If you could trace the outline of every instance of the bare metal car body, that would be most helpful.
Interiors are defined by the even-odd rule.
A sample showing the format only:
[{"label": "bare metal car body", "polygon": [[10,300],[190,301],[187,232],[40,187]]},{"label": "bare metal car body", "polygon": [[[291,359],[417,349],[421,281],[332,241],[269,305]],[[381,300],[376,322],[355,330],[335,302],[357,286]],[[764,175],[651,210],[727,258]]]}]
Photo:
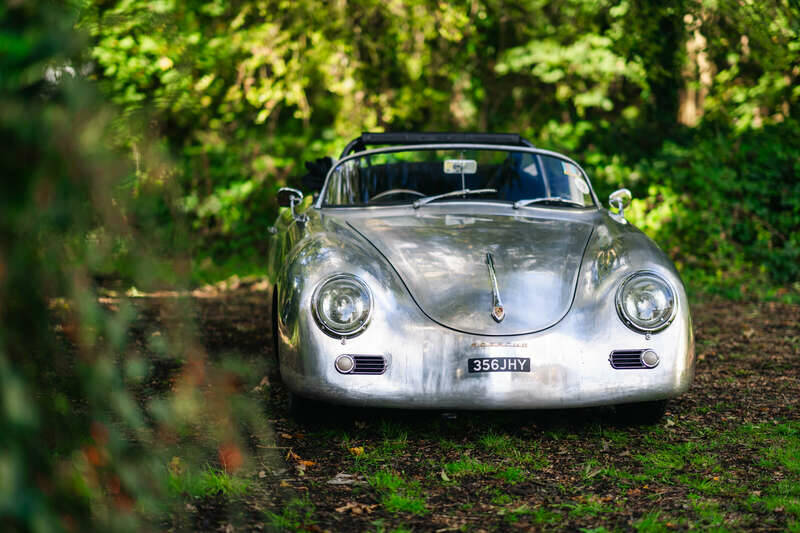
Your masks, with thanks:
[{"label": "bare metal car body", "polygon": [[[655,243],[621,216],[601,207],[582,168],[568,157],[528,146],[461,142],[420,144],[359,151],[342,158],[328,173],[326,185],[316,202],[301,212],[297,195],[276,221],[269,266],[275,281],[274,318],[281,378],[290,391],[302,397],[359,406],[450,409],[528,409],[577,407],[652,401],[675,397],[688,389],[694,374],[694,343],[687,295],[676,269]],[[423,149],[460,150],[504,150],[557,158],[574,166],[589,188],[586,208],[531,203],[526,206],[472,197],[458,197],[421,206],[410,201],[397,205],[325,206],[324,198],[335,170],[356,157]],[[353,275],[369,289],[369,317],[355,335],[338,335],[326,329],[314,312],[316,292],[326,280],[339,275]],[[644,332],[630,326],[619,307],[620,286],[640,272],[660,278],[674,293],[673,309],[664,327]]]}]

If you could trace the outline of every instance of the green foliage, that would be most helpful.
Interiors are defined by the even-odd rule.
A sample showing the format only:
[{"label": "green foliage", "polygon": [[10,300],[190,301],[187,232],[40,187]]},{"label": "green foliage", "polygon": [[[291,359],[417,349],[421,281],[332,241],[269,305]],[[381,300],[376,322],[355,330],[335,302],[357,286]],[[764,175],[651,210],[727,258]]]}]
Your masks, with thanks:
[{"label": "green foliage", "polygon": [[661,533],[670,530],[659,520],[660,512],[658,511],[653,511],[648,513],[635,523],[636,532],[647,533]]},{"label": "green foliage", "polygon": [[[247,420],[254,430],[259,422],[243,398],[219,385],[237,378],[233,370],[220,369],[206,375],[206,358],[192,338],[191,328],[179,328],[165,322],[155,342],[136,342],[137,303],[119,296],[101,303],[98,282],[122,273],[142,291],[172,286],[188,274],[185,226],[172,206],[177,205],[169,167],[157,146],[140,141],[139,154],[149,173],[138,173],[134,164],[123,159],[108,145],[113,114],[93,88],[69,71],[81,62],[84,43],[73,27],[78,13],[73,4],[31,0],[0,6],[0,138],[4,146],[0,159],[4,178],[0,183],[0,523],[10,531],[139,531],[151,520],[159,521],[176,501],[168,498],[168,463],[179,441],[192,433],[201,419],[211,427],[201,443],[180,442],[187,470],[219,456],[221,465],[234,470],[245,462],[238,432],[230,420]],[[145,391],[155,365],[176,369],[173,391]],[[150,308],[177,322],[187,318],[187,306],[176,299]]]},{"label": "green foliage", "polygon": [[200,498],[219,494],[230,497],[240,497],[246,493],[250,485],[250,481],[230,474],[221,469],[206,465],[199,473],[192,470],[184,469],[180,471],[170,471],[168,485],[173,496],[189,495],[194,498]]},{"label": "green foliage", "polygon": [[787,286],[800,279],[800,180],[800,165],[795,148],[800,140],[800,127],[795,123],[786,123],[738,134],[701,131],[679,143],[667,143],[652,159],[642,160],[629,172],[642,180],[640,197],[634,200],[631,211],[631,220],[657,241],[672,256],[679,268],[698,286],[719,286],[731,296],[741,295],[740,288],[749,283],[765,286]]},{"label": "green foliage", "polygon": [[[520,131],[542,146],[565,150],[587,163],[602,197],[617,185],[631,186],[639,193],[635,218],[678,261],[696,283],[729,291],[755,276],[761,284],[786,287],[798,279],[796,233],[798,205],[784,199],[785,185],[796,169],[787,166],[798,117],[800,28],[797,6],[785,0],[743,4],[733,1],[656,4],[632,0],[605,2],[569,0],[556,7],[540,0],[529,0],[509,6],[488,0],[466,5],[417,0],[400,4],[365,1],[332,4],[311,0],[287,3],[276,0],[153,2],[145,0],[84,2],[79,25],[91,35],[91,77],[124,114],[117,121],[116,143],[129,149],[139,168],[139,181],[154,173],[141,158],[143,140],[154,139],[177,160],[170,177],[181,189],[179,206],[192,223],[196,279],[203,281],[230,274],[232,267],[254,272],[264,259],[268,228],[276,214],[274,192],[304,172],[300,161],[333,154],[362,130],[467,130]],[[679,113],[704,121],[695,132],[678,124]]]},{"label": "green foliage", "polygon": [[498,452],[510,452],[514,449],[512,439],[507,434],[501,433],[497,433],[494,431],[490,431],[479,439],[480,444],[487,449]]},{"label": "green foliage", "polygon": [[369,484],[381,494],[381,502],[387,510],[394,513],[401,512],[422,515],[428,512],[422,492],[422,490],[418,482],[408,482],[398,475],[392,472],[382,471],[378,471],[369,478]]},{"label": "green foliage", "polygon": [[[42,77],[46,65],[63,65],[79,51],[80,43],[70,29],[70,13],[60,9],[45,9],[39,2],[0,7],[0,24],[4,45],[0,95],[0,134],[4,147],[1,157],[5,178],[0,186],[0,394],[0,521],[16,529],[50,531],[69,525],[86,530],[93,519],[108,524],[112,510],[130,509],[132,499],[153,486],[152,466],[112,427],[118,423],[136,436],[142,428],[141,414],[121,389],[125,378],[115,369],[110,354],[125,342],[124,333],[132,317],[127,312],[111,318],[99,307],[88,289],[90,282],[87,267],[101,250],[87,244],[84,234],[100,220],[114,224],[108,214],[91,209],[93,188],[107,195],[114,162],[97,141],[103,134],[104,118],[92,94],[83,92],[67,79],[58,87],[49,86]],[[79,345],[80,356],[69,355],[53,332],[49,307],[54,304],[67,313],[68,332]],[[113,529],[131,527],[130,513],[123,513]],[[55,296],[70,296],[69,302],[54,303]],[[78,125],[74,118],[82,113],[89,118]],[[143,473],[132,481],[130,474],[138,469]]]},{"label": "green foliage", "polygon": [[483,474],[494,472],[495,467],[489,464],[483,463],[475,459],[469,457],[465,457],[456,461],[445,463],[443,469],[446,474],[452,477],[458,477],[466,475]]},{"label": "green foliage", "polygon": [[514,466],[505,468],[499,472],[498,471],[497,477],[505,481],[510,484],[516,484],[521,482],[525,480],[526,476],[525,471],[520,468]]},{"label": "green foliage", "polygon": [[274,531],[278,532],[291,531],[307,531],[309,527],[314,525],[313,515],[315,510],[315,506],[306,495],[304,498],[293,498],[282,510],[280,514],[269,512],[266,513],[267,521],[267,531]]}]

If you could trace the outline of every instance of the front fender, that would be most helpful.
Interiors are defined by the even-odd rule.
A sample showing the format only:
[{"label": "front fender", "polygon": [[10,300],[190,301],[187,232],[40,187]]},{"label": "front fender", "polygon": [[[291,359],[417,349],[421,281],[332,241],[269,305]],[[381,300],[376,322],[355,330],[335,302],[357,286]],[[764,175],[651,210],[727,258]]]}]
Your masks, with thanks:
[{"label": "front fender", "polygon": [[[317,365],[319,361],[308,359],[308,351],[300,352],[299,347],[319,344],[363,342],[363,338],[370,338],[375,328],[371,324],[417,323],[421,320],[428,320],[419,311],[403,283],[389,264],[370,244],[343,224],[335,220],[324,220],[319,223],[324,232],[309,233],[292,248],[277,276],[278,296],[278,331],[282,369],[303,374],[305,365]],[[314,321],[311,306],[312,295],[316,287],[326,278],[337,273],[353,274],[363,280],[369,287],[374,301],[371,323],[362,334],[352,339],[343,341],[326,335]]]},{"label": "front fender", "polygon": [[[687,389],[694,374],[695,358],[694,339],[688,297],[683,283],[672,262],[648,236],[630,224],[606,212],[600,218],[593,236],[584,254],[573,305],[568,317],[570,322],[581,324],[584,330],[583,334],[592,342],[603,344],[614,343],[619,349],[632,348],[653,348],[683,355],[680,361],[675,361],[677,376]],[[643,270],[655,272],[671,284],[675,291],[676,314],[671,324],[662,331],[646,334],[630,330],[618,316],[616,308],[616,293],[622,281],[631,274]]]}]

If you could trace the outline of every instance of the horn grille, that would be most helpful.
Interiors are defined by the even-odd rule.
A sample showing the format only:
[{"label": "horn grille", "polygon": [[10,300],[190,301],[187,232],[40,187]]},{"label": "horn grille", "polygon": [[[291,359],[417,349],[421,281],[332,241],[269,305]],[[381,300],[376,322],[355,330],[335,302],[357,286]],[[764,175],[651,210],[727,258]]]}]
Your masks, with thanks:
[{"label": "horn grille", "polygon": [[643,349],[638,349],[634,350],[616,350],[611,352],[609,359],[611,366],[616,369],[644,369],[649,368],[642,362],[642,354],[646,351]]},{"label": "horn grille", "polygon": [[350,374],[375,375],[383,374],[386,370],[386,361],[384,356],[374,355],[353,355],[355,366]]}]

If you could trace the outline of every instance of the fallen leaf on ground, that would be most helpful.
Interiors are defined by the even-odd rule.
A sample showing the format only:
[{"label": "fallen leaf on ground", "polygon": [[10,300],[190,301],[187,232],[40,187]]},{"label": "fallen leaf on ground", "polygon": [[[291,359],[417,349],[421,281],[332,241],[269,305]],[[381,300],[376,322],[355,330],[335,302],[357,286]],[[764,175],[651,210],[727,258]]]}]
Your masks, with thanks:
[{"label": "fallen leaf on ground", "polygon": [[261,379],[261,380],[257,386],[253,388],[252,392],[260,392],[266,389],[270,384],[270,382],[267,376],[266,376]]},{"label": "fallen leaf on ground", "polygon": [[377,504],[369,505],[363,504],[356,502],[349,502],[343,506],[336,508],[335,511],[339,513],[344,513],[348,511],[352,514],[358,515],[366,513],[370,513],[378,506]]},{"label": "fallen leaf on ground", "polygon": [[174,456],[169,463],[168,468],[172,475],[179,476],[185,471],[180,458],[176,456]]},{"label": "fallen leaf on ground", "polygon": [[286,456],[286,460],[299,461],[302,459],[293,451],[294,450],[289,449]]},{"label": "fallen leaf on ground", "polygon": [[326,483],[332,485],[363,485],[367,483],[360,479],[356,475],[340,472],[333,478],[327,481]]}]

